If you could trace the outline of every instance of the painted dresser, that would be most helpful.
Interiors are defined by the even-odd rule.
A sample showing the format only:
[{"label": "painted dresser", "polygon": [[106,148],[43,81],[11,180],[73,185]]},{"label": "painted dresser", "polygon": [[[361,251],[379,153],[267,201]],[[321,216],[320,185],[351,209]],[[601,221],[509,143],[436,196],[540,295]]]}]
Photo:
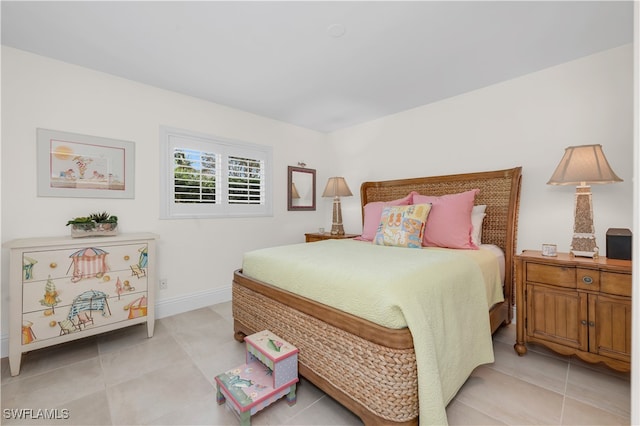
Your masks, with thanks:
[{"label": "painted dresser", "polygon": [[10,310],[9,361],[12,376],[19,375],[22,353],[146,322],[148,336],[152,337],[154,329],[154,304],[156,248],[157,235],[148,232],[105,237],[83,238],[58,237],[20,239],[7,242],[3,246],[10,249]]}]

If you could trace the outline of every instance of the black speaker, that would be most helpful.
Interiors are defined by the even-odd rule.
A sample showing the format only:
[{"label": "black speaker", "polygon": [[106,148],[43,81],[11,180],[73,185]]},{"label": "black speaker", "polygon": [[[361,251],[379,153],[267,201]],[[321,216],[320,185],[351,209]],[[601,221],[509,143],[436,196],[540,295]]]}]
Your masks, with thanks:
[{"label": "black speaker", "polygon": [[632,234],[629,229],[615,228],[611,228],[607,230],[606,237],[606,257],[611,259],[632,260]]}]

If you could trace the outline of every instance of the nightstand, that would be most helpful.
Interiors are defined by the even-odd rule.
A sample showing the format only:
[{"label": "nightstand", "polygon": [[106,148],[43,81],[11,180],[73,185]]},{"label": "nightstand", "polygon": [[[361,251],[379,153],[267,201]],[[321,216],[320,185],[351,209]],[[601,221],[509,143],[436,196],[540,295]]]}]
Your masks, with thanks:
[{"label": "nightstand", "polygon": [[629,371],[631,354],[631,261],[608,259],[602,256],[596,259],[571,256],[564,252],[554,257],[542,256],[541,251],[526,251],[516,257],[516,343],[514,347],[519,356],[527,353],[526,342],[537,343],[563,355],[574,355],[587,362],[594,363],[601,362],[618,371]]},{"label": "nightstand", "polygon": [[331,239],[347,239],[354,238],[359,236],[359,234],[348,234],[340,235],[332,234],[328,232],[323,233],[306,233],[305,238],[307,243],[314,242]]}]

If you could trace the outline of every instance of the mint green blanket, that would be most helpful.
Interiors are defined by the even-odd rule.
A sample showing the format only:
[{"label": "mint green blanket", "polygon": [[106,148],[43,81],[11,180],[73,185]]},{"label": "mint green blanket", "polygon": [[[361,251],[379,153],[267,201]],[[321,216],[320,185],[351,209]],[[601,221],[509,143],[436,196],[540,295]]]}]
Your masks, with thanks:
[{"label": "mint green blanket", "polygon": [[366,242],[350,240],[328,240],[319,242],[290,245],[252,251],[245,254],[243,262],[243,273],[254,278],[390,328],[402,328],[408,326],[413,336],[418,372],[418,386],[421,424],[446,424],[446,406],[476,367],[494,361],[488,312],[489,307],[502,299],[499,267],[495,255],[485,250],[414,249],[379,246]]}]

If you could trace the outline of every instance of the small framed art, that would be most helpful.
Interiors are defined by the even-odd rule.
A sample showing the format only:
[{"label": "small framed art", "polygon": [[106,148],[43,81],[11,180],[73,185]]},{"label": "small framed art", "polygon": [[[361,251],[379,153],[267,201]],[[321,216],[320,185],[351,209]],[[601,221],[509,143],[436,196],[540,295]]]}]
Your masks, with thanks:
[{"label": "small framed art", "polygon": [[553,257],[557,256],[557,246],[554,244],[543,244],[542,247],[542,255],[545,256]]},{"label": "small framed art", "polygon": [[38,195],[53,197],[123,198],[134,198],[134,165],[135,147],[133,142],[45,129],[37,129],[37,149]]}]

